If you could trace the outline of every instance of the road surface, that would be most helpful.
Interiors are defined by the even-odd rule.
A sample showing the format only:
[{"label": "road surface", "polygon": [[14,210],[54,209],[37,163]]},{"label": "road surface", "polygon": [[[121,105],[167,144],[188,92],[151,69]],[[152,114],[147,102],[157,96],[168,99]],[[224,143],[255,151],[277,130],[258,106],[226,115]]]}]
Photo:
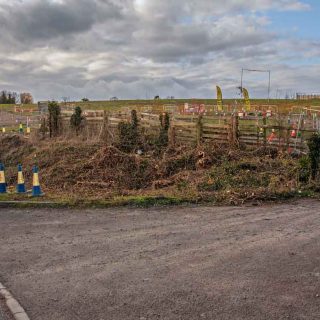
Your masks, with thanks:
[{"label": "road surface", "polygon": [[32,320],[99,320],[152,319],[181,320],[222,319],[239,320],[320,319],[320,202],[313,200],[304,200],[287,204],[259,207],[181,207],[150,209],[130,209],[126,208],[93,210],[29,209],[0,209],[0,280],[13,294],[25,309]]}]

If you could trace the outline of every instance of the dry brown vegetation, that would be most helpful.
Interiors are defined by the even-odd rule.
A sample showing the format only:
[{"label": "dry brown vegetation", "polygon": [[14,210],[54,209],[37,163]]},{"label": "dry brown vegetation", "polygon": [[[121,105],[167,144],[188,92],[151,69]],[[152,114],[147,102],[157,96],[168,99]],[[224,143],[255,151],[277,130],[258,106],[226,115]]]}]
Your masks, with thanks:
[{"label": "dry brown vegetation", "polygon": [[308,181],[301,179],[301,160],[293,158],[287,154],[272,148],[265,148],[246,150],[242,150],[215,144],[206,145],[195,148],[187,147],[164,148],[159,152],[151,149],[142,155],[124,152],[114,146],[106,146],[101,143],[93,143],[77,141],[62,142],[54,139],[50,141],[46,140],[35,144],[16,135],[1,138],[0,142],[1,152],[1,160],[6,166],[6,177],[9,185],[15,185],[17,171],[16,167],[19,162],[23,164],[27,184],[30,189],[32,165],[36,163],[40,168],[40,177],[43,189],[49,196],[75,200],[94,199],[103,200],[124,196],[170,197],[187,201],[210,201],[219,203],[240,204],[249,201],[257,201],[277,199],[294,195],[309,189]]}]

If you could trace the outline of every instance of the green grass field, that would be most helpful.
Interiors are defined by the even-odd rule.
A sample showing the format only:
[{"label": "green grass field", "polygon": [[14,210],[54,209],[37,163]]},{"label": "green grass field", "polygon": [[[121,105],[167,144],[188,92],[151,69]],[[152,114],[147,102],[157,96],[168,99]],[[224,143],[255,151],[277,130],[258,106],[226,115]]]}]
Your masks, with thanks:
[{"label": "green grass field", "polygon": [[[0,112],[1,110],[6,111],[12,111],[16,105],[14,104],[0,104]],[[36,104],[30,104],[26,105],[23,105],[22,109],[38,109],[38,105]],[[19,105],[18,107],[20,107]]]},{"label": "green grass field", "polygon": [[[191,103],[213,105],[217,104],[217,99],[182,99],[168,100],[164,99],[162,100],[130,100],[108,101],[100,101],[78,102],[71,102],[74,104],[78,105],[87,109],[103,109],[124,107],[139,106],[157,105],[170,104],[178,104]],[[251,103],[254,105],[276,105],[285,107],[300,106],[320,106],[320,99],[310,100],[306,101],[277,99],[270,99],[269,103],[268,100],[264,99],[250,99]],[[224,99],[223,102],[227,105],[231,105],[235,103],[239,104],[243,103],[243,99]]]},{"label": "green grass field", "polygon": [[[74,105],[79,106],[84,110],[116,110],[122,108],[136,108],[150,106],[175,105],[183,105],[184,103],[195,104],[217,105],[217,99],[180,99],[170,100],[162,99],[160,100],[130,100],[108,101],[91,101],[87,102],[77,101],[65,103],[69,107]],[[265,99],[250,99],[252,105],[275,106],[275,105],[279,107],[279,111],[285,112],[292,109],[292,107],[297,107],[297,109],[304,107],[320,106],[320,99],[308,100],[307,101],[299,100],[271,99],[269,101]],[[223,103],[230,106],[236,104],[240,106],[244,103],[243,99],[224,99]],[[0,110],[8,111],[12,111],[15,105],[10,105],[0,104]],[[24,105],[22,109],[37,109],[37,104],[33,104],[31,105]],[[62,107],[64,103],[61,103]]]}]

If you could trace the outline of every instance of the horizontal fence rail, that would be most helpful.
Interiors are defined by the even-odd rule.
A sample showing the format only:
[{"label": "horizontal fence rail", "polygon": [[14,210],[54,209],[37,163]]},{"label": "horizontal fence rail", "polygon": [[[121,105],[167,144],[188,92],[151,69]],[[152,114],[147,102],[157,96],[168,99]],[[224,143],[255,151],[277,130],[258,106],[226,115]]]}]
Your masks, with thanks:
[{"label": "horizontal fence rail", "polygon": [[[288,116],[245,114],[239,113],[231,114],[219,113],[221,114],[204,115],[182,114],[170,114],[170,141],[179,144],[189,144],[193,145],[214,142],[228,144],[236,144],[252,146],[272,146],[281,149],[288,149],[293,148],[303,151],[307,151],[307,141],[314,133],[319,132],[320,124],[320,120],[311,117],[298,115],[292,115],[289,120]],[[117,139],[118,131],[118,126],[120,122],[129,122],[131,117],[129,112],[121,112],[109,114],[101,112],[93,117],[90,112],[86,118],[86,125],[100,133],[105,129],[115,139]],[[146,112],[138,113],[138,124],[141,131],[148,136],[154,137],[158,136],[161,128],[159,114],[155,114]],[[70,120],[70,116],[65,116],[64,120],[65,126]]]},{"label": "horizontal fence rail", "polygon": [[[160,106],[156,113],[154,108],[144,107],[137,111],[139,130],[147,136],[155,138],[159,136],[161,130],[160,115],[164,112],[168,112],[170,121],[169,140],[170,144],[179,144],[198,145],[204,143],[213,143],[232,144],[252,146],[270,146],[285,150],[296,149],[304,152],[307,151],[307,140],[315,133],[320,132],[320,112],[314,112],[308,109],[305,113],[292,113],[283,115],[276,113],[269,105],[264,112],[231,112],[223,111],[217,112],[215,106],[206,106],[208,111],[202,114],[196,114],[180,112],[174,112],[172,105]],[[97,139],[108,138],[111,144],[119,138],[118,131],[119,122],[131,122],[131,111],[122,109],[116,112],[110,112],[98,110],[85,110],[83,114],[85,122],[80,132],[88,139]],[[0,125],[16,127],[22,122],[31,127],[38,128],[42,120],[47,116],[35,111],[30,114],[14,114],[3,111],[0,114]],[[65,109],[62,113],[62,134],[72,134],[70,127],[70,120],[73,110]]]}]

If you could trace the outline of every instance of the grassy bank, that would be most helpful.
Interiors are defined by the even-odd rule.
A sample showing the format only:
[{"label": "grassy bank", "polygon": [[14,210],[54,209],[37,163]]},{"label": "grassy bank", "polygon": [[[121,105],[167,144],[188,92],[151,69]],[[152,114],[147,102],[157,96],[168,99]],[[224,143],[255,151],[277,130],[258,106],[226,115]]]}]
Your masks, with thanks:
[{"label": "grassy bank", "polygon": [[[237,205],[251,202],[259,204],[268,201],[276,201],[296,197],[317,195],[319,182],[309,183],[309,173],[305,162],[298,158],[293,158],[287,154],[272,148],[248,149],[231,148],[219,145],[205,145],[194,148],[188,147],[164,147],[160,149],[150,147],[141,155],[124,152],[114,146],[106,146],[101,143],[93,144],[75,140],[64,142],[56,140],[39,141],[35,144],[18,136],[0,138],[1,160],[6,165],[6,176],[11,194],[0,196],[0,201],[50,202],[65,206],[102,206],[131,205],[138,206],[171,205],[185,203],[203,203]],[[32,187],[32,165],[37,164],[40,169],[40,179],[42,188],[45,193],[44,197],[34,199],[27,195],[15,195],[15,187],[17,179],[17,163],[23,164],[26,186],[29,191]]]}]

